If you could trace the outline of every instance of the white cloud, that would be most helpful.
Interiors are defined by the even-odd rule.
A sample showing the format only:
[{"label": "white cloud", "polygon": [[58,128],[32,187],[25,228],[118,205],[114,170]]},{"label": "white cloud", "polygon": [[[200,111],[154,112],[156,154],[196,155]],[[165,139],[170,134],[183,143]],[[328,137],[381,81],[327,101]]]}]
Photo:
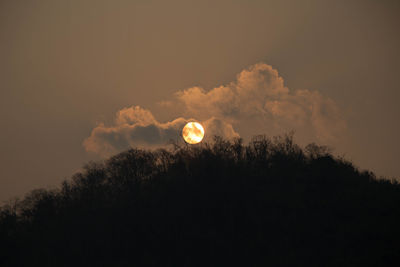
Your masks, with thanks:
[{"label": "white cloud", "polygon": [[290,90],[284,85],[284,81],[277,71],[267,64],[259,63],[248,68],[239,73],[236,80],[226,85],[215,88],[207,92],[199,87],[189,88],[176,93],[177,100],[183,104],[187,113],[191,116],[202,118],[213,116],[229,122],[236,126],[246,124],[248,128],[256,130],[260,123],[267,125],[272,132],[277,133],[293,130],[300,134],[307,135],[312,139],[324,142],[331,142],[340,137],[346,127],[345,122],[336,103],[331,99],[322,95],[318,91],[302,90]]},{"label": "white cloud", "polygon": [[222,120],[213,117],[201,123],[203,124],[203,125],[206,130],[205,135],[205,141],[209,141],[215,136],[220,136],[226,138],[224,139],[229,139],[238,138],[241,136],[234,130],[232,125]]},{"label": "white cloud", "polygon": [[[180,109],[180,114],[194,118],[202,123],[206,131],[205,141],[209,140],[215,135],[227,138],[239,137],[238,128],[241,136],[249,136],[262,133],[271,134],[280,134],[294,130],[299,138],[305,140],[322,142],[326,144],[333,144],[345,133],[346,125],[339,108],[334,101],[317,91],[303,90],[291,90],[284,85],[284,81],[277,71],[267,64],[258,63],[240,72],[237,76],[236,80],[226,85],[222,85],[207,91],[200,87],[194,87],[176,92],[172,99],[160,102],[164,109]],[[107,156],[132,147],[144,147],[148,148],[164,146],[171,140],[180,140],[181,131],[185,123],[191,120],[180,117],[169,122],[163,123],[158,122],[150,111],[137,106],[121,109],[117,112],[114,125],[108,126],[101,124],[94,128],[90,136],[83,142],[86,150]],[[263,131],[268,128],[268,132]]]},{"label": "white cloud", "polygon": [[[129,148],[134,147],[153,148],[165,146],[171,141],[181,140],[181,132],[184,125],[193,119],[178,118],[172,121],[164,123],[158,122],[150,111],[137,106],[134,106],[118,111],[113,125],[107,126],[100,124],[92,130],[91,135],[82,143],[87,152],[93,152],[106,157]],[[206,129],[206,140],[208,140],[214,135],[219,135],[225,138],[231,138],[239,136],[233,129],[230,124],[215,118],[211,118],[200,123],[202,123]]]}]

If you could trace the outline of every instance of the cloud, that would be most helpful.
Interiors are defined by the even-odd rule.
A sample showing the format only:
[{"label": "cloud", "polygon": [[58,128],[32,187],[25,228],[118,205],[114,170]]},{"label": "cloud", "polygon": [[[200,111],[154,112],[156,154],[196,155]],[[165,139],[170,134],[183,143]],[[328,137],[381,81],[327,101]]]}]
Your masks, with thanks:
[{"label": "cloud", "polygon": [[[259,63],[241,71],[231,83],[217,87],[207,91],[200,87],[192,87],[176,92],[171,99],[164,100],[159,103],[164,110],[173,110],[182,116],[165,123],[158,122],[150,111],[137,106],[122,109],[117,112],[113,126],[107,126],[101,124],[97,125],[83,144],[86,150],[105,156],[133,147],[143,147],[150,148],[164,146],[171,140],[181,140],[181,130],[188,121],[198,121],[202,123],[205,129],[205,141],[209,141],[215,134],[225,138],[250,137],[256,134],[264,134],[273,135],[285,133],[294,130],[299,141],[310,142],[316,141],[331,145],[341,138],[346,129],[346,124],[338,106],[334,101],[317,91],[305,90],[291,90],[285,86],[284,81],[277,71],[267,64]],[[186,116],[196,119],[184,119],[182,113]]]},{"label": "cloud", "polygon": [[151,112],[138,106],[133,106],[129,108],[124,108],[121,110],[117,112],[115,121],[117,125],[132,124],[143,126],[146,126],[152,124],[157,124],[156,120]]},{"label": "cloud", "polygon": [[204,139],[206,140],[204,141],[209,141],[215,136],[220,136],[226,138],[224,139],[229,139],[238,138],[241,136],[234,130],[232,125],[220,119],[213,117],[201,123],[203,124],[203,125],[206,130]]},{"label": "cloud", "polygon": [[[181,132],[184,125],[190,121],[194,121],[194,119],[185,119],[181,117],[165,123],[161,123],[156,120],[151,112],[138,106],[134,106],[117,111],[113,126],[106,126],[102,123],[98,125],[92,130],[91,135],[82,143],[87,152],[93,152],[102,156],[106,157],[129,148],[134,147],[155,148],[165,146],[172,140],[176,141],[181,139]],[[238,133],[236,133],[231,125],[216,118],[211,118],[201,122],[207,130],[205,140],[210,140],[215,135],[219,135],[228,138],[239,137]]]},{"label": "cloud", "polygon": [[213,116],[231,123],[236,127],[246,123],[247,127],[256,131],[258,124],[268,125],[270,131],[277,134],[286,131],[294,130],[301,135],[305,135],[322,142],[334,142],[345,130],[346,124],[335,102],[317,91],[299,90],[292,91],[285,87],[283,78],[279,76],[278,72],[269,65],[260,62],[238,73],[236,80],[226,85],[220,86],[208,91],[198,87],[194,87],[179,91],[175,95],[176,100],[182,103],[187,113],[191,116],[202,118]]},{"label": "cloud", "polygon": [[249,116],[265,113],[264,105],[267,100],[276,100],[288,95],[289,91],[284,85],[283,80],[273,68],[266,64],[256,64],[238,74],[237,80],[227,85],[217,87],[207,92],[202,88],[198,87],[194,87],[179,91],[175,94],[176,98],[183,103],[189,113],[197,116],[204,117],[215,116],[233,120],[239,119],[245,114]]}]

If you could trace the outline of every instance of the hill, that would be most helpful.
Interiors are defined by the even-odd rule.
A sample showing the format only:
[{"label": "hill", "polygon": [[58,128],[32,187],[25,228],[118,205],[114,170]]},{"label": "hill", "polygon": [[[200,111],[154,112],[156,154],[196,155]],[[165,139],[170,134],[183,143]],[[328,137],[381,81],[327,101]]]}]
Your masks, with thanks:
[{"label": "hill", "polygon": [[230,142],[217,137],[211,144],[152,151],[132,149],[112,157],[104,162],[90,163],[55,190],[35,190],[21,200],[2,207],[0,211],[0,266],[393,266],[400,261],[400,186],[398,182],[375,177],[373,173],[359,170],[346,160],[332,155],[326,147],[311,144],[303,149],[294,143],[290,135],[271,139],[258,135],[246,146],[240,139]]}]

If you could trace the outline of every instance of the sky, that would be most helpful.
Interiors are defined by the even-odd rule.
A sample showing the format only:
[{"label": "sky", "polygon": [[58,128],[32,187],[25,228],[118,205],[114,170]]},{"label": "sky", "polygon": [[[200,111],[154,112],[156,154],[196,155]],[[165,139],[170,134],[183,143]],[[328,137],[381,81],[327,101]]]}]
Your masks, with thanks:
[{"label": "sky", "polygon": [[241,137],[247,141],[256,134],[276,135],[294,131],[296,140],[302,145],[312,142],[331,146],[336,155],[343,156],[361,169],[373,170],[377,175],[400,179],[399,151],[400,147],[399,99],[400,43],[400,5],[398,1],[342,0],[334,1],[314,0],[294,1],[280,0],[180,1],[76,0],[64,1],[56,0],[26,1],[2,0],[0,6],[0,202],[22,195],[35,188],[54,188],[91,160],[100,160],[133,146],[149,148],[157,148],[174,139],[187,121],[196,120],[204,125],[207,141],[215,134],[228,138]]}]

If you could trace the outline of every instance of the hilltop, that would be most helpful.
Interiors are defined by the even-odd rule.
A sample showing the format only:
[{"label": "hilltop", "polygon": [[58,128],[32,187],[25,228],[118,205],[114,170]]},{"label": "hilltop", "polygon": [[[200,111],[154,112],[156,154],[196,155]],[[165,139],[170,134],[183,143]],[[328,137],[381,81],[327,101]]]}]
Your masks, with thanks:
[{"label": "hilltop", "polygon": [[0,266],[391,266],[400,261],[400,205],[400,184],[395,181],[376,177],[372,172],[359,170],[349,161],[332,155],[328,148],[314,144],[302,148],[294,143],[291,136],[268,138],[258,135],[247,146],[239,139],[229,141],[216,137],[213,143],[194,146],[176,146],[170,150],[160,149],[155,151],[131,149],[101,162],[92,162],[55,190],[34,190],[23,199],[2,207],[0,211]]}]

